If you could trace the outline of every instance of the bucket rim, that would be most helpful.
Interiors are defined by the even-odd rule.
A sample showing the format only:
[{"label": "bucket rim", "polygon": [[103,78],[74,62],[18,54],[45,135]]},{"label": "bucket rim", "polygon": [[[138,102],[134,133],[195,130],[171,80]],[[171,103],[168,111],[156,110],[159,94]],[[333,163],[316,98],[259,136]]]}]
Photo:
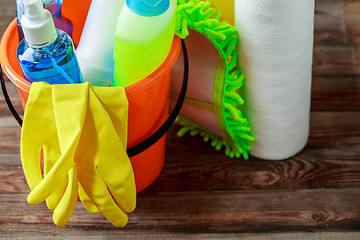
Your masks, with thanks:
[{"label": "bucket rim", "polygon": [[[0,47],[0,58],[1,66],[3,70],[6,75],[16,86],[18,88],[28,93],[30,92],[31,83],[24,79],[24,77],[17,72],[11,64],[7,55],[8,50],[7,49],[10,41],[18,40],[17,19],[15,18],[8,26],[5,31],[1,40]],[[129,86],[125,87],[127,93],[130,94],[148,87],[155,83],[157,79],[159,79],[163,76],[167,74],[175,63],[179,55],[181,48],[181,42],[179,36],[175,35],[172,45],[171,49],[168,56],[163,63],[158,69],[148,76],[140,81]]]},{"label": "bucket rim", "polygon": [[16,86],[17,87],[26,92],[30,92],[31,83],[30,83],[23,78],[23,76],[17,73],[11,64],[7,55],[7,48],[9,41],[15,37],[16,41],[18,39],[17,20],[15,17],[14,19],[9,25],[6,29],[2,37],[1,43],[0,46],[0,58],[1,66],[3,70],[6,75]]}]

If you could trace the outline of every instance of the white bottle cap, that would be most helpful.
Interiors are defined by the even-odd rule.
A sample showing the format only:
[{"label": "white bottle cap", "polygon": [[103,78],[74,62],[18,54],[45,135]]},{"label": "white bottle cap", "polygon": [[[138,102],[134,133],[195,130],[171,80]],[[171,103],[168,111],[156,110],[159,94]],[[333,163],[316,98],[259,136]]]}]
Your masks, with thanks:
[{"label": "white bottle cap", "polygon": [[31,47],[44,47],[54,42],[57,36],[56,29],[52,17],[51,13],[47,10],[43,8],[41,0],[23,0],[24,8],[24,14],[21,19],[21,24],[24,34],[25,39]]}]

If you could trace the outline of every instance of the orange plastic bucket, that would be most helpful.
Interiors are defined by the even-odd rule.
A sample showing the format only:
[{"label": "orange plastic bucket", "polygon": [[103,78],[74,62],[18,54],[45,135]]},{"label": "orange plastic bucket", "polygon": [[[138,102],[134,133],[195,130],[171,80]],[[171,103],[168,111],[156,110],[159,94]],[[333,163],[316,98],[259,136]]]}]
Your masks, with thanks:
[{"label": "orange plastic bucket", "polygon": [[[171,69],[177,58],[180,52],[181,46],[180,38],[175,37],[173,43],[172,48],[166,60],[156,71],[146,78],[139,82],[125,88],[129,103],[128,130],[128,148],[140,143],[157,130],[167,118],[168,112],[170,81]],[[16,51],[19,41],[18,42],[17,22],[15,18],[6,30],[1,41],[0,50],[0,59],[3,70],[10,80],[16,85],[22,105],[24,109],[28,98],[31,84],[24,79],[16,55]],[[159,175],[163,167],[165,159],[165,153],[166,135],[148,149],[130,159],[133,167],[136,182],[137,192],[141,191],[151,184]],[[75,27],[76,24],[84,24],[85,17],[79,18],[78,14],[78,20],[74,22],[74,30],[82,32],[82,27]],[[64,7],[70,8],[70,2],[74,2],[75,6],[77,1],[64,1]],[[77,7],[76,10],[81,10],[86,17],[88,8],[83,8]],[[71,21],[71,15],[67,16]],[[89,2],[88,0],[81,0]]]}]

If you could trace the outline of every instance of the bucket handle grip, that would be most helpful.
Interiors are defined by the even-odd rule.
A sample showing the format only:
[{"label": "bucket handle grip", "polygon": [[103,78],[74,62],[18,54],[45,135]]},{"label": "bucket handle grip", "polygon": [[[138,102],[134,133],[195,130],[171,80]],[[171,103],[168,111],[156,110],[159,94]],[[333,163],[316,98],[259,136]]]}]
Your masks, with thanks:
[{"label": "bucket handle grip", "polygon": [[[185,44],[184,39],[181,39],[181,44],[183,52],[184,64],[184,72],[183,81],[180,94],[176,103],[172,111],[165,122],[150,136],[143,141],[136,145],[127,149],[127,153],[129,158],[139,154],[150,147],[154,144],[161,138],[162,138],[169,129],[174,122],[176,118],[179,113],[184,101],[186,93],[188,83],[189,65],[188,60],[188,56]],[[20,117],[12,103],[7,91],[3,75],[2,69],[0,64],[0,79],[2,91],[6,102],[8,107],[15,119],[22,128],[23,119]]]}]

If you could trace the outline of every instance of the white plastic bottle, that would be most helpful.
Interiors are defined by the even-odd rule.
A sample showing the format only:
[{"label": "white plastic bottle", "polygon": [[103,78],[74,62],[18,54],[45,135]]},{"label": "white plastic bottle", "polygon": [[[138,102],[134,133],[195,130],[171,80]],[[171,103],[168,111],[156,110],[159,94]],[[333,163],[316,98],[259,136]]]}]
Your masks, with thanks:
[{"label": "white plastic bottle", "polygon": [[137,82],[148,76],[158,68],[164,61],[170,52],[175,30],[175,16],[176,0],[126,0],[126,3],[122,9],[119,16],[116,27],[116,31],[114,51],[114,63],[115,61],[113,86],[121,86],[125,87]]},{"label": "white plastic bottle", "polygon": [[77,47],[76,52],[81,71],[83,75],[83,80],[89,82],[95,86],[111,86],[112,82],[114,67],[113,57],[115,33],[117,19],[125,0],[92,0],[78,47]]}]

